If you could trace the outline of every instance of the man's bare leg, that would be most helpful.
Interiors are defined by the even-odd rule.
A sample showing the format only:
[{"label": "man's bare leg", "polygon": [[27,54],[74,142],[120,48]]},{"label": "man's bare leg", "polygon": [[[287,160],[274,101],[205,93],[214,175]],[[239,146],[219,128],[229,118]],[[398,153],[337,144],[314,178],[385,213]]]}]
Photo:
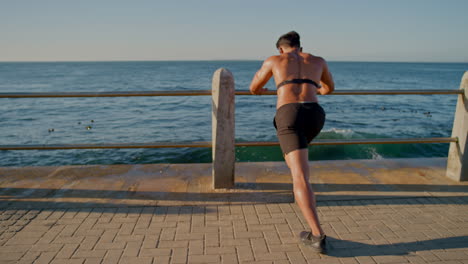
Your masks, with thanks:
[{"label": "man's bare leg", "polygon": [[311,230],[312,234],[317,237],[323,235],[324,233],[320,225],[316,208],[316,202],[314,193],[309,183],[308,149],[300,149],[292,151],[285,155],[285,160],[291,171],[293,182],[294,197]]}]

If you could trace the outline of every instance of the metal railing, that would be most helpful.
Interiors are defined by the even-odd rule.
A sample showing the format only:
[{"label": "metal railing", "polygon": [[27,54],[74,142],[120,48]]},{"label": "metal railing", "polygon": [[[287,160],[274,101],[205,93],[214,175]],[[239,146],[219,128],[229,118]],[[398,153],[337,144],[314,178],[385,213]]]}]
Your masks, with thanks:
[{"label": "metal railing", "polygon": [[[177,143],[165,142],[141,143],[122,143],[70,144],[53,144],[43,145],[39,144],[33,145],[0,145],[0,150],[42,150],[87,149],[125,149],[148,148],[208,148],[212,147],[211,142],[205,141],[200,142],[181,142]],[[365,139],[316,139],[309,145],[342,145],[365,144],[404,144],[437,143],[446,143],[457,142],[458,138],[448,137],[433,137],[431,138],[387,138]],[[273,146],[279,146],[279,142],[271,141],[252,141],[248,142],[236,142],[235,147],[250,147]]]},{"label": "metal railing", "polygon": [[[90,98],[99,97],[140,97],[163,96],[203,96],[212,95],[212,90],[190,90],[186,91],[133,91],[111,92],[53,92],[31,93],[0,93],[0,98],[79,98],[86,97]],[[71,149],[118,149],[141,148],[172,148],[201,147],[208,148],[213,146],[210,142],[154,142],[150,143],[112,143],[90,144],[66,144],[34,145],[0,145],[0,150],[48,150]],[[449,137],[435,137],[431,138],[386,138],[364,139],[315,139],[310,145],[340,145],[363,144],[399,144],[422,143],[444,143],[457,142],[457,138]],[[463,90],[339,90],[329,95],[440,95],[463,94]],[[253,141],[251,142],[236,142],[235,147],[264,146],[278,146],[279,142],[265,142]],[[252,95],[248,90],[235,90],[234,95]],[[276,95],[276,91],[268,91],[261,95]]]},{"label": "metal railing", "polygon": [[[137,97],[160,96],[203,96],[212,95],[212,90],[188,90],[186,91],[133,91],[111,92],[53,92],[31,93],[0,93],[0,98],[62,98],[85,97]],[[440,95],[459,94],[463,94],[463,90],[436,90],[431,90],[342,90],[333,92],[331,95]],[[234,95],[253,95],[247,90],[236,90]],[[261,95],[276,95],[276,91],[267,91]]]},{"label": "metal railing", "polygon": [[[225,99],[226,104],[233,104],[234,95],[251,95],[250,91],[244,90],[234,90],[234,84],[232,74],[228,71],[224,69],[219,69],[213,78],[213,90],[163,91],[132,91],[110,92],[64,92],[24,93],[0,93],[0,98],[61,98],[84,97],[126,97],[149,96],[206,96],[211,95],[219,99],[223,93],[227,94]],[[70,149],[117,149],[140,148],[175,148],[198,147],[213,148],[213,156],[215,151],[216,145],[224,145],[226,140],[215,138],[216,128],[213,128],[213,142],[163,142],[141,143],[114,143],[92,144],[62,144],[40,145],[0,145],[0,150],[47,150]],[[339,145],[362,144],[398,144],[421,143],[459,143],[460,139],[452,133],[452,137],[412,138],[384,138],[362,139],[316,139],[310,145]],[[461,89],[455,90],[346,90],[336,91],[330,95],[461,95],[460,98],[466,98],[464,82],[468,83],[468,75],[466,72],[462,80]],[[278,146],[279,142],[235,142],[234,138],[231,138],[230,148],[237,147],[266,146]],[[227,107],[220,103],[216,106],[218,113],[213,115],[213,119],[218,120],[215,122],[224,122],[223,118],[229,119],[226,116]],[[226,184],[222,184],[218,185],[214,182],[214,187],[229,187],[233,185],[233,176],[231,181]],[[234,137],[232,122],[227,125],[232,131],[227,131],[226,137]],[[265,91],[262,95],[276,95],[276,91]],[[225,166],[226,162],[222,159],[213,157],[213,159]],[[463,112],[459,108],[460,100],[458,100],[457,107],[457,111]],[[464,136],[462,144],[466,144],[466,135]],[[465,118],[466,113],[458,113],[464,117],[457,118]],[[215,101],[213,98],[213,110],[215,107]],[[217,76],[217,81],[215,86],[215,76]],[[226,132],[221,128],[221,134]],[[461,130],[466,134],[466,128]],[[460,176],[461,179],[467,176]],[[458,122],[456,117],[454,122]],[[225,127],[225,124],[219,127]],[[232,160],[227,163],[233,163]]]}]

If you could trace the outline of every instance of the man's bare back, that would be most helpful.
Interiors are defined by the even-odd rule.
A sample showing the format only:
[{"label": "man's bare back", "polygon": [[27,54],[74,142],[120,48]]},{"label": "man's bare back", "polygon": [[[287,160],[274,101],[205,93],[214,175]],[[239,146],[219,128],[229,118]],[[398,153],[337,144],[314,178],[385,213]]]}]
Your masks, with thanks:
[{"label": "man's bare back", "polygon": [[280,55],[269,57],[263,64],[261,68],[255,75],[250,88],[251,92],[255,94],[260,94],[264,91],[263,87],[273,75],[276,85],[286,80],[297,79],[309,79],[321,85],[321,89],[310,83],[303,83],[299,84],[291,83],[280,87],[277,92],[278,97],[277,104],[277,109],[285,104],[299,102],[318,102],[317,93],[322,94],[327,94],[332,92],[334,87],[333,80],[327,66],[326,62],[323,58],[299,51],[299,49],[283,49]]}]

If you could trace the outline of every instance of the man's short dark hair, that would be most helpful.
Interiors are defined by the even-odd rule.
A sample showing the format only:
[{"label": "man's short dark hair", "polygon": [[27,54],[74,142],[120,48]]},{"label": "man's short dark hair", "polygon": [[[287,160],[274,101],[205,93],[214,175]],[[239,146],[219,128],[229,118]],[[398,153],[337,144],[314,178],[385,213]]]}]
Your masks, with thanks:
[{"label": "man's short dark hair", "polygon": [[299,47],[300,47],[300,37],[298,33],[294,31],[291,31],[281,36],[278,40],[276,44],[276,46],[277,50],[280,46]]}]

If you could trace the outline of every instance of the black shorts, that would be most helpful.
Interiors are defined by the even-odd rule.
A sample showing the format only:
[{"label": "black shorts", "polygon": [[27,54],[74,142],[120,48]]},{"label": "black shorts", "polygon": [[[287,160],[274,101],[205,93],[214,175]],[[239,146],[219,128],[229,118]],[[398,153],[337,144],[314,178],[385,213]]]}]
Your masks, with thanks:
[{"label": "black shorts", "polygon": [[276,129],[282,151],[285,155],[294,150],[307,148],[309,143],[319,134],[325,123],[325,113],[322,107],[318,103],[310,102],[304,103],[291,103],[281,106],[277,111],[273,122]]}]

